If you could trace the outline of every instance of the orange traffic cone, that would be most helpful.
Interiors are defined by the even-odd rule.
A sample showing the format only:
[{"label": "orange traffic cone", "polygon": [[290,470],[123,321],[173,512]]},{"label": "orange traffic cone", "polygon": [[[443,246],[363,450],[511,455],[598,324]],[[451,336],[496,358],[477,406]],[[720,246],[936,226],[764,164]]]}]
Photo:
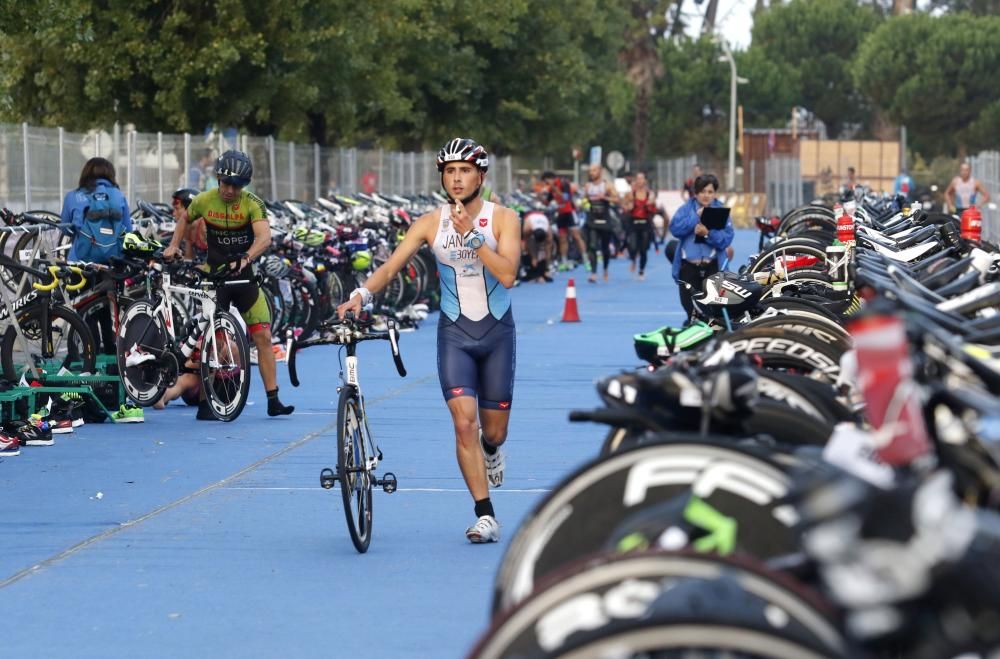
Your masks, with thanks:
[{"label": "orange traffic cone", "polygon": [[568,281],[565,300],[564,310],[562,318],[562,322],[580,322],[581,320],[579,316],[576,297],[576,291],[574,281],[571,277]]}]

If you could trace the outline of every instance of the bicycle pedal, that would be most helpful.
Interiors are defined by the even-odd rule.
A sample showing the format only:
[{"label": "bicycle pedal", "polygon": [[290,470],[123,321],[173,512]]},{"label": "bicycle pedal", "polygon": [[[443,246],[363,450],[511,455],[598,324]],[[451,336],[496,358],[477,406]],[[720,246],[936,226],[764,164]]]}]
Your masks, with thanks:
[{"label": "bicycle pedal", "polygon": [[383,478],[378,481],[378,483],[382,488],[384,492],[389,494],[394,493],[397,489],[397,480],[394,474],[387,471]]},{"label": "bicycle pedal", "polygon": [[320,478],[320,484],[323,489],[332,489],[334,486],[338,479],[333,470],[329,468],[325,468],[321,471]]}]

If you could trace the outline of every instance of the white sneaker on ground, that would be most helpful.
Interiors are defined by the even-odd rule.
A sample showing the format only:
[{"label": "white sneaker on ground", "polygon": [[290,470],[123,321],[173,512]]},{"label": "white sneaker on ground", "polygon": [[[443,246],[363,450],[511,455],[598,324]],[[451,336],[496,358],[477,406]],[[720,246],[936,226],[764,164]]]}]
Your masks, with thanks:
[{"label": "white sneaker on ground", "polygon": [[485,515],[478,518],[475,524],[466,530],[466,536],[469,541],[475,544],[498,542],[500,537],[500,525],[493,516]]},{"label": "white sneaker on ground", "polygon": [[495,488],[502,486],[504,478],[505,461],[504,453],[502,447],[496,447],[495,452],[491,455],[486,450],[486,441],[481,430],[480,435],[481,448],[483,452],[488,480],[491,486]]}]

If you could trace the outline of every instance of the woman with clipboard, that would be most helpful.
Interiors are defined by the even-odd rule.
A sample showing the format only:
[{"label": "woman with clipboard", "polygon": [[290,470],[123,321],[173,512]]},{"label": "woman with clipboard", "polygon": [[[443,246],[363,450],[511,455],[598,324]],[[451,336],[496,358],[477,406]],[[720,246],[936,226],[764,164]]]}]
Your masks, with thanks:
[{"label": "woman with clipboard", "polygon": [[725,268],[727,264],[727,249],[733,241],[734,232],[728,208],[724,208],[716,198],[719,185],[717,178],[711,174],[703,174],[694,181],[694,195],[674,215],[670,222],[670,233],[678,239],[678,246],[673,261],[673,274],[675,281],[689,283],[693,288],[680,287],[680,298],[682,305],[690,320],[693,310],[691,290],[700,291],[706,278]]}]

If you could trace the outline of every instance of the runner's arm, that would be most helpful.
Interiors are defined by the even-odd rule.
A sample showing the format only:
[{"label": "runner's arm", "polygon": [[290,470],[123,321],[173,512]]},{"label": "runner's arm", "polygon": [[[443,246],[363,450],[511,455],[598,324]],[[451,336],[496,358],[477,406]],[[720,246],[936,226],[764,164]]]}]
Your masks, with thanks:
[{"label": "runner's arm", "polygon": [[178,252],[180,244],[187,232],[190,219],[190,209],[179,209],[175,224],[175,230],[170,242],[164,252],[164,256],[169,258]]},{"label": "runner's arm", "polygon": [[982,197],[982,204],[985,204],[989,202],[990,196],[988,192],[983,185],[981,181],[977,180],[976,185],[976,190]]},{"label": "runner's arm", "polygon": [[266,218],[252,222],[252,226],[254,237],[253,242],[247,253],[247,257],[250,262],[254,260],[268,250],[272,242],[272,238],[269,223]]}]

